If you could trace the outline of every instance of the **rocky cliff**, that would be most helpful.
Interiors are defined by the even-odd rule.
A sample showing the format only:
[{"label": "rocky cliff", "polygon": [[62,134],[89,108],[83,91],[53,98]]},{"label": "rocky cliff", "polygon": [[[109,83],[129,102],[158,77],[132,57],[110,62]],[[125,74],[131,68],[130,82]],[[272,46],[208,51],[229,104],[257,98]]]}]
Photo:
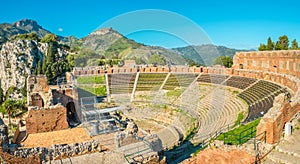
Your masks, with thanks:
[{"label": "rocky cliff", "polygon": [[[5,93],[10,86],[15,86],[16,88],[13,93],[9,96],[16,99],[22,99],[23,95],[21,94],[20,90],[25,84],[25,80],[28,75],[32,74],[34,69],[36,69],[39,61],[42,63],[49,50],[48,51],[49,43],[42,43],[35,40],[12,40],[3,44],[0,51],[0,72],[1,86]],[[64,50],[57,48],[57,53],[59,57],[65,57],[68,53]]]}]

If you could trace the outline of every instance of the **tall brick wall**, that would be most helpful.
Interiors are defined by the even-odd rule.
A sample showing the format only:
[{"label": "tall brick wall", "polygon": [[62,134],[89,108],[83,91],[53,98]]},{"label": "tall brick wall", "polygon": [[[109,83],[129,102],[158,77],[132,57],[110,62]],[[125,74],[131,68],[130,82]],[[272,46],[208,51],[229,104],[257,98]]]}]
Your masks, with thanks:
[{"label": "tall brick wall", "polygon": [[34,108],[29,109],[27,118],[26,119],[26,133],[29,134],[35,133],[48,132],[58,130],[67,129],[68,127],[67,117],[66,113],[66,109],[65,107],[60,105],[56,105],[51,107],[47,109],[43,108],[39,109],[32,109]]},{"label": "tall brick wall", "polygon": [[274,72],[284,74],[288,74],[293,75],[299,78],[300,78],[300,50],[284,50],[280,51],[267,51],[243,52],[239,52],[234,55],[233,62],[234,62],[233,67],[235,69],[240,69],[242,65],[243,69],[255,70],[258,70]]}]

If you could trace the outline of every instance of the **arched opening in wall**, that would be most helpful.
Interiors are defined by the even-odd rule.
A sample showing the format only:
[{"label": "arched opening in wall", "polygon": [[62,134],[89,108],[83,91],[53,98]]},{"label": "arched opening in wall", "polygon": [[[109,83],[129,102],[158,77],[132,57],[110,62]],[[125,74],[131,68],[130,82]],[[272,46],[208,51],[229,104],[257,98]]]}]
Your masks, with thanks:
[{"label": "arched opening in wall", "polygon": [[239,67],[239,69],[243,69],[243,64],[240,64]]},{"label": "arched opening in wall", "polygon": [[69,104],[68,102],[66,106],[67,110],[67,118],[69,126],[73,127],[79,122],[78,117],[76,111],[74,102],[69,102]]},{"label": "arched opening in wall", "polygon": [[203,67],[201,67],[200,70],[201,74],[203,71]]},{"label": "arched opening in wall", "polygon": [[31,95],[32,104],[31,105],[33,106],[44,107],[44,102],[41,96],[37,93]]}]

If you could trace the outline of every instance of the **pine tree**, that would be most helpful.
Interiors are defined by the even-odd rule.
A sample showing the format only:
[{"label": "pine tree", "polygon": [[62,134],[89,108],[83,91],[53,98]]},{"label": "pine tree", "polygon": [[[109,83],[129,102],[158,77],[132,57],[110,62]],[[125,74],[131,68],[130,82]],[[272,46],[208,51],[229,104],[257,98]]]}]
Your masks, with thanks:
[{"label": "pine tree", "polygon": [[3,90],[1,86],[0,84],[0,104],[1,106],[4,100],[4,95]]},{"label": "pine tree", "polygon": [[43,61],[42,68],[42,74],[45,75],[47,68],[47,63],[46,58],[45,56]]},{"label": "pine tree", "polygon": [[274,42],[272,41],[270,37],[268,39],[267,47],[266,45],[267,50],[274,50],[275,46],[274,47]]},{"label": "pine tree", "polygon": [[259,51],[263,51],[267,50],[267,46],[264,44],[260,44],[259,48],[258,49]]},{"label": "pine tree", "polygon": [[292,44],[290,49],[295,50],[299,49],[297,40],[295,38],[292,42]]},{"label": "pine tree", "polygon": [[278,41],[277,41],[275,46],[275,50],[288,50],[289,46],[289,41],[287,36],[285,35],[281,36],[280,36]]},{"label": "pine tree", "polygon": [[42,64],[40,60],[39,59],[37,66],[37,73],[38,75],[42,74]]}]

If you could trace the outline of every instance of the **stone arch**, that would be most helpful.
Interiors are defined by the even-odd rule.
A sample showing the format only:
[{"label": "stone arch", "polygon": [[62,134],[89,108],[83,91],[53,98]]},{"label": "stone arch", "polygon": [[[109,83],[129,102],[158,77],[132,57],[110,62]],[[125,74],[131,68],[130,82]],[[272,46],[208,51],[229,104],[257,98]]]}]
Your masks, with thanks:
[{"label": "stone arch", "polygon": [[75,103],[71,101],[72,102],[68,102],[66,106],[67,112],[67,117],[69,125],[71,125],[78,122],[78,116],[76,112]]}]

